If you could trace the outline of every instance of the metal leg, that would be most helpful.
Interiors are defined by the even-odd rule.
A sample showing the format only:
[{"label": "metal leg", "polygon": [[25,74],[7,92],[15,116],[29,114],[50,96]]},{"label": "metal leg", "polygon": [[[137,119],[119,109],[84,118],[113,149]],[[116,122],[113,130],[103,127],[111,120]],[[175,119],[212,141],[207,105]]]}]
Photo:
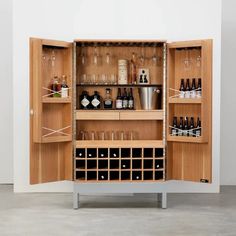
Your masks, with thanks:
[{"label": "metal leg", "polygon": [[73,194],[73,207],[74,209],[78,209],[79,207],[79,193],[78,193],[74,191]]},{"label": "metal leg", "polygon": [[162,199],[161,203],[162,209],[166,209],[167,207],[167,194],[168,193],[164,192],[162,194]]}]

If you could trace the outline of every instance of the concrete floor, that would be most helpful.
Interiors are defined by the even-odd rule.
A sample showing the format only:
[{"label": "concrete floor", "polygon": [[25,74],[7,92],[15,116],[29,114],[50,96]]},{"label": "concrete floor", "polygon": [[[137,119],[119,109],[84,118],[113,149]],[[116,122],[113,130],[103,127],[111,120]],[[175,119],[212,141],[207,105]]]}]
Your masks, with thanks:
[{"label": "concrete floor", "polygon": [[0,185],[0,236],[10,235],[11,236],[61,236],[72,236],[76,235],[81,236],[94,236],[99,235],[118,236],[150,236],[148,235],[163,236],[173,235],[178,236],[195,236],[236,235],[236,187],[222,187],[220,194],[168,194],[168,209],[157,208],[156,195],[115,196],[81,196],[81,208],[78,210],[72,210],[72,194],[41,193],[39,194],[14,194],[11,186]]}]

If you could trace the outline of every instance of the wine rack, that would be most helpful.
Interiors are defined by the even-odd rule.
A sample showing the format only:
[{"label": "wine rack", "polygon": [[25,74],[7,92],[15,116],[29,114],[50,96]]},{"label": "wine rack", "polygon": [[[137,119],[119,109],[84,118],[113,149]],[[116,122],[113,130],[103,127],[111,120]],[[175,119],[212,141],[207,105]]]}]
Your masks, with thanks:
[{"label": "wine rack", "polygon": [[75,170],[74,175],[75,181],[82,182],[117,181],[165,181],[165,169],[164,148],[137,148],[139,147],[131,148],[99,148],[76,148],[75,166]]}]

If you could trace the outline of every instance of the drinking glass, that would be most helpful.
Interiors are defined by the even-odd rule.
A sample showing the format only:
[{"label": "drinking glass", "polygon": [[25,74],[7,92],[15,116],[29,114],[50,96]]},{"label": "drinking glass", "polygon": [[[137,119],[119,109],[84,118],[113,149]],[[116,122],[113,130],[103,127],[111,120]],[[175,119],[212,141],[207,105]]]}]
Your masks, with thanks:
[{"label": "drinking glass", "polygon": [[190,70],[191,65],[191,61],[190,57],[189,53],[190,55],[189,49],[184,49],[184,57],[183,62],[184,66],[184,70]]},{"label": "drinking glass", "polygon": [[108,84],[107,75],[106,74],[102,74],[101,76],[101,80],[102,84]]},{"label": "drinking glass", "polygon": [[110,77],[110,84],[117,84],[117,78],[116,74],[111,74]]},{"label": "drinking glass", "polygon": [[93,63],[93,64],[97,66],[98,64],[98,52],[96,44],[94,47]]},{"label": "drinking glass", "polygon": [[91,84],[93,84],[97,85],[98,83],[98,78],[96,74],[92,74],[91,77],[91,82],[90,80]]},{"label": "drinking glass", "polygon": [[82,84],[86,84],[87,82],[87,78],[86,74],[82,74],[80,80],[81,85]]}]

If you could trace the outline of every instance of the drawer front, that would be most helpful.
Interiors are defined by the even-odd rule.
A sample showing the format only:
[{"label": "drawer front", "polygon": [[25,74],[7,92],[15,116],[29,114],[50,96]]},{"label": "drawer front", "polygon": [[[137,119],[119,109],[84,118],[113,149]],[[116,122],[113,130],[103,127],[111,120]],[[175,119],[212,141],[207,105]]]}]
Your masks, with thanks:
[{"label": "drawer front", "polygon": [[77,111],[76,114],[76,120],[119,120],[119,112],[113,111]]},{"label": "drawer front", "polygon": [[163,120],[163,112],[162,110],[160,111],[134,111],[136,112],[130,111],[124,111],[120,112],[120,120]]}]

